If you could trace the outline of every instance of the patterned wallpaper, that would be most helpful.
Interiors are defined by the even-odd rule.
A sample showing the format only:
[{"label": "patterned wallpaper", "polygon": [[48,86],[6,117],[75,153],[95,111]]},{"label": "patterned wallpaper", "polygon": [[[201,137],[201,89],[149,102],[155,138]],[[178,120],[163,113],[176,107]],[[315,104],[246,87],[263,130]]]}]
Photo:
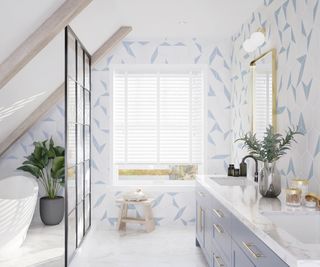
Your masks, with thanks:
[{"label": "patterned wallpaper", "polygon": [[[206,89],[207,99],[207,164],[209,173],[225,173],[230,154],[230,137],[231,133],[230,120],[231,96],[230,86],[231,42],[227,40],[215,44],[209,40],[199,40],[195,38],[188,40],[135,40],[127,39],[109,55],[102,60],[98,66],[94,69],[92,78],[93,86],[92,104],[93,108],[93,138],[92,142],[93,174],[93,208],[95,218],[113,224],[117,215],[117,208],[114,201],[122,192],[109,191],[108,186],[112,180],[109,167],[110,147],[109,138],[110,130],[110,116],[112,116],[109,103],[111,87],[110,80],[110,67],[115,64],[208,64],[208,85]],[[194,192],[187,191],[178,193],[174,191],[165,193],[155,191],[150,193],[156,200],[154,207],[155,218],[159,224],[172,223],[188,224],[194,222],[195,214]]]},{"label": "patterned wallpaper", "polygon": [[[93,136],[92,140],[93,216],[95,220],[100,220],[114,226],[119,211],[114,201],[126,190],[112,189],[109,162],[110,145],[109,140],[111,111],[109,102],[111,89],[110,78],[110,67],[115,64],[208,64],[207,109],[207,157],[208,173],[225,173],[228,161],[238,162],[245,152],[232,142],[242,134],[250,130],[250,114],[248,106],[248,94],[249,62],[258,55],[271,48],[277,48],[278,54],[278,123],[277,128],[282,132],[289,126],[297,125],[306,135],[299,138],[291,153],[278,164],[282,174],[289,179],[295,176],[310,178],[312,188],[319,191],[320,137],[320,120],[314,119],[320,111],[320,79],[318,73],[320,58],[318,47],[320,43],[319,32],[319,0],[265,0],[265,6],[251,15],[251,17],[231,39],[218,42],[197,39],[183,40],[136,40],[126,39],[93,70],[92,121]],[[62,102],[56,106],[47,114],[12,147],[0,160],[0,178],[15,174],[16,167],[20,165],[24,156],[31,152],[33,141],[53,137],[56,143],[62,145],[64,141],[64,110]],[[184,225],[193,224],[195,220],[195,203],[193,190],[173,189],[162,192],[156,189],[148,191],[155,200],[153,209],[157,225],[170,224]],[[256,53],[246,54],[241,45],[251,32],[262,26],[267,29],[267,41]],[[130,211],[140,216],[140,211],[130,206]]]},{"label": "patterned wallpaper", "polygon": [[[320,58],[319,48],[320,40],[320,25],[319,0],[270,0],[265,2],[265,6],[253,14],[248,22],[242,25],[240,31],[232,37],[233,44],[231,70],[232,96],[232,122],[233,128],[232,141],[250,129],[250,123],[251,118],[248,103],[249,63],[260,54],[272,48],[277,48],[277,87],[278,91],[277,102],[278,130],[283,133],[289,126],[297,126],[305,135],[297,139],[298,143],[294,145],[293,150],[278,163],[282,174],[288,180],[296,176],[310,179],[311,189],[315,191],[320,191],[320,120],[316,117],[320,112],[320,79],[318,74]],[[254,31],[263,26],[266,30],[267,39],[265,43],[256,53],[248,54],[242,49],[242,43]],[[232,159],[237,162],[246,153],[239,148],[239,144],[232,144]]]}]

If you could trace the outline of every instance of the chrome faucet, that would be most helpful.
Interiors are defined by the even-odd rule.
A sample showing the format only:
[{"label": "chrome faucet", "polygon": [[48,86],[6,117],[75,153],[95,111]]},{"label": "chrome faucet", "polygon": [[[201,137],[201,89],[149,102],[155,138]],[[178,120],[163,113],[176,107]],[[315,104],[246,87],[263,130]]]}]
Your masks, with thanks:
[{"label": "chrome faucet", "polygon": [[254,181],[257,182],[258,182],[258,163],[257,159],[253,156],[252,155],[249,155],[245,156],[242,160],[242,161],[240,165],[240,175],[243,176],[247,176],[247,166],[245,162],[246,159],[248,158],[252,158],[255,162],[255,166]]}]

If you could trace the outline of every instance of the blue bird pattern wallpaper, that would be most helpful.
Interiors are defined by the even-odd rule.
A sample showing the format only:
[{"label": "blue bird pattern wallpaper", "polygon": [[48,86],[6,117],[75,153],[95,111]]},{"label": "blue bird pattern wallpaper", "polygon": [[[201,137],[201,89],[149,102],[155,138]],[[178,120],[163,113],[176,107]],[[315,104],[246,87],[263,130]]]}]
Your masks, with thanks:
[{"label": "blue bird pattern wallpaper", "polygon": [[[233,47],[231,57],[232,122],[233,128],[232,141],[250,130],[251,114],[249,106],[250,74],[249,65],[251,61],[259,55],[273,48],[277,50],[277,130],[283,133],[289,127],[296,127],[305,135],[298,138],[289,154],[282,158],[278,165],[282,175],[284,184],[289,184],[290,179],[297,177],[310,179],[310,190],[320,192],[320,120],[317,116],[320,112],[320,89],[319,69],[320,55],[319,51],[320,45],[320,25],[319,0],[270,0],[265,2],[265,6],[253,13],[251,17],[232,38]],[[244,40],[260,27],[266,29],[266,42],[254,53],[247,54],[242,47]],[[231,157],[237,164],[245,152],[239,143],[232,143]]]},{"label": "blue bird pattern wallpaper", "polygon": [[[93,131],[92,150],[93,155],[92,170],[94,198],[93,205],[94,215],[97,219],[113,225],[117,222],[118,210],[115,201],[124,191],[111,191],[108,187],[112,182],[110,163],[110,130],[110,120],[112,113],[110,102],[110,97],[112,90],[112,83],[111,78],[113,65],[130,64],[198,64],[207,66],[207,83],[205,90],[207,108],[206,113],[207,118],[206,131],[206,160],[209,173],[225,173],[229,162],[230,152],[231,129],[230,125],[231,117],[231,82],[230,78],[231,56],[231,43],[229,39],[216,43],[209,40],[202,40],[195,38],[186,40],[158,39],[143,40],[133,39],[126,39],[110,54],[103,58],[93,70],[92,77],[93,82],[92,86],[93,90],[92,103],[93,109],[92,113],[93,117],[92,126]],[[171,192],[161,192],[155,188],[147,193],[154,198],[153,211],[157,225],[172,224],[190,225],[195,223],[195,196],[193,190],[173,187]],[[140,211],[131,206],[131,212],[135,212],[140,216]]]},{"label": "blue bird pattern wallpaper", "polygon": [[[92,75],[92,192],[93,222],[102,222],[114,227],[117,221],[118,207],[115,200],[128,190],[120,187],[111,187],[112,179],[110,164],[111,147],[110,140],[111,94],[112,90],[111,71],[114,64],[198,64],[207,66],[206,101],[207,108],[206,139],[206,152],[207,172],[211,174],[225,173],[229,162],[237,164],[245,153],[240,144],[233,142],[251,128],[251,112],[249,106],[250,74],[249,63],[260,54],[272,48],[277,48],[277,103],[278,129],[281,133],[290,126],[297,126],[304,136],[299,136],[291,152],[280,161],[278,166],[284,178],[284,183],[297,176],[310,179],[310,189],[319,192],[320,162],[320,121],[317,117],[320,112],[320,89],[319,63],[320,27],[319,0],[264,0],[264,6],[252,14],[233,36],[219,42],[196,38],[184,40],[160,39],[141,40],[137,39],[126,39],[94,67]],[[59,103],[14,144],[0,159],[1,178],[14,174],[26,155],[31,152],[33,141],[45,139],[52,136],[57,144],[64,145],[64,103]],[[174,187],[164,192],[155,187],[146,192],[155,199],[153,208],[156,224],[161,225],[169,224],[188,225],[195,223],[195,195],[192,189]],[[242,47],[243,41],[261,26],[266,29],[266,42],[254,53],[247,54]],[[140,217],[141,211],[132,206],[128,210]]]}]

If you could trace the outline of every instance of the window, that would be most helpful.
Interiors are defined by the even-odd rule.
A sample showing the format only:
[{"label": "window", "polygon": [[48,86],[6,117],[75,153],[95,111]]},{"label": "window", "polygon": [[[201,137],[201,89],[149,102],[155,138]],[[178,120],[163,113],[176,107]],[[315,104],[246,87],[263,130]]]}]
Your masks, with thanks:
[{"label": "window", "polygon": [[145,65],[147,66],[126,66],[115,68],[113,72],[113,160],[114,175],[120,180],[192,180],[203,166],[203,119],[204,107],[203,102],[204,81],[203,72],[200,68],[177,66],[164,66],[160,67]]}]

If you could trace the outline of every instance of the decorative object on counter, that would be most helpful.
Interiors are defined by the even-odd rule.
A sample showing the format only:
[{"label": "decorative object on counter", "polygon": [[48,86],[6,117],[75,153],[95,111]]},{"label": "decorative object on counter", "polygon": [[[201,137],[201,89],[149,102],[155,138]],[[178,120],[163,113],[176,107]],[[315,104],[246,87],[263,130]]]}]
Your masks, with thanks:
[{"label": "decorative object on counter", "polygon": [[301,189],[302,193],[302,198],[303,200],[305,196],[309,191],[309,180],[305,179],[301,179],[295,178],[297,179],[292,179],[291,182],[291,187],[293,188],[297,188]]},{"label": "decorative object on counter", "polygon": [[230,164],[228,168],[228,176],[234,176],[234,164]]},{"label": "decorative object on counter", "polygon": [[234,169],[234,175],[235,177],[239,177],[240,175],[240,170],[238,169]]},{"label": "decorative object on counter", "polygon": [[302,197],[302,193],[301,189],[295,188],[290,188],[286,189],[286,204],[290,206],[299,206],[301,205]]},{"label": "decorative object on counter", "polygon": [[240,176],[246,177],[247,175],[247,166],[246,162],[242,161],[240,164]]},{"label": "decorative object on counter", "polygon": [[305,206],[311,208],[315,208],[317,206],[319,209],[320,207],[320,196],[319,198],[316,194],[312,193],[308,193],[304,198],[305,202],[304,201]]},{"label": "decorative object on counter", "polygon": [[288,150],[290,150],[292,142],[295,141],[295,135],[302,134],[297,130],[289,128],[285,136],[279,133],[275,133],[273,128],[270,124],[267,128],[264,136],[262,140],[258,140],[255,133],[249,132],[243,137],[236,140],[236,141],[243,141],[245,145],[242,145],[248,149],[250,154],[258,160],[263,162],[264,166],[260,173],[259,186],[259,190],[262,196],[271,198],[276,197],[281,193],[281,177],[276,165],[277,160],[287,153]]},{"label": "decorative object on counter", "polygon": [[123,196],[124,200],[127,201],[142,201],[147,200],[147,196],[146,195],[142,190],[143,189],[136,189],[136,191],[132,192],[125,193]]},{"label": "decorative object on counter", "polygon": [[65,167],[64,163],[65,159],[64,155],[65,149],[59,146],[55,146],[52,137],[47,145],[48,140],[40,142],[34,142],[34,152],[25,158],[28,159],[22,163],[24,164],[18,169],[29,173],[37,178],[42,185],[46,192],[47,196],[40,198],[40,216],[43,223],[47,225],[57,225],[62,221],[64,213],[64,198],[57,195],[64,184],[65,176]]}]

